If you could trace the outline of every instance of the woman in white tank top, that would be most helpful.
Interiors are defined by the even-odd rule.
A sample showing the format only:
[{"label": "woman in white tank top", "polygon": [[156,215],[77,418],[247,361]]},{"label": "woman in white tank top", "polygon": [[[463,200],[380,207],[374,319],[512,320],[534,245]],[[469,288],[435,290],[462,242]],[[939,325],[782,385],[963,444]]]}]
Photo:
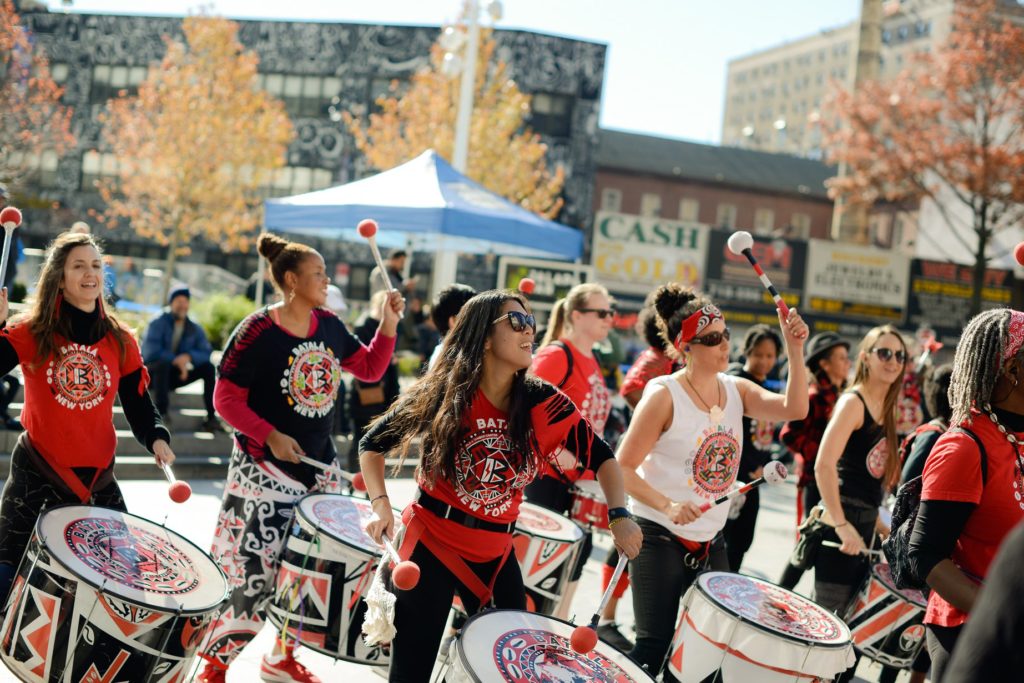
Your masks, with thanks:
[{"label": "woman in white tank top", "polygon": [[617,454],[632,510],[644,534],[644,545],[630,568],[637,633],[636,645],[629,654],[656,676],[661,670],[673,635],[680,597],[703,569],[729,570],[721,533],[727,519],[729,504],[719,505],[702,514],[700,506],[731,490],[737,480],[743,436],[742,416],[775,421],[802,419],[808,410],[808,384],[804,367],[802,341],[807,335],[807,327],[795,310],[780,322],[790,363],[790,376],[785,395],[773,393],[748,380],[724,374],[729,362],[729,332],[721,313],[705,296],[674,282],[658,288],[654,301],[667,352],[686,363],[684,370],[655,379],[648,384]]}]

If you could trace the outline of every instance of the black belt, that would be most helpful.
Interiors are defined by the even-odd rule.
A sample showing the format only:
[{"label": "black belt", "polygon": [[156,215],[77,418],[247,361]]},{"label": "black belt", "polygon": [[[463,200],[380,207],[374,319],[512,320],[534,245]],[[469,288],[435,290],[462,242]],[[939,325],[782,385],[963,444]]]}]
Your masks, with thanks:
[{"label": "black belt", "polygon": [[515,526],[515,522],[504,524],[486,521],[473,516],[430,495],[420,487],[417,492],[416,502],[425,509],[443,519],[449,520],[471,529],[477,529],[501,533],[511,533]]}]

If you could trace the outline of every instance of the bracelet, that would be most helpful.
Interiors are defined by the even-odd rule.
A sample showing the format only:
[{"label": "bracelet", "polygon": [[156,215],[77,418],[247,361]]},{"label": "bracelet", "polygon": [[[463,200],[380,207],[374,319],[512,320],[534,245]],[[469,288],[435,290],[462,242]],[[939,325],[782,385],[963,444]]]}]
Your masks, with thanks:
[{"label": "bracelet", "polygon": [[384,493],[386,494],[381,494],[375,497],[370,500],[371,505],[377,500],[381,499],[382,498],[389,498],[388,494]]},{"label": "bracelet", "polygon": [[845,521],[841,524],[836,525],[832,528],[837,529],[848,525],[850,523],[847,521]]},{"label": "bracelet", "polygon": [[609,521],[608,527],[609,529],[613,528],[616,524],[626,520],[631,519],[628,515],[625,517],[617,517]]}]

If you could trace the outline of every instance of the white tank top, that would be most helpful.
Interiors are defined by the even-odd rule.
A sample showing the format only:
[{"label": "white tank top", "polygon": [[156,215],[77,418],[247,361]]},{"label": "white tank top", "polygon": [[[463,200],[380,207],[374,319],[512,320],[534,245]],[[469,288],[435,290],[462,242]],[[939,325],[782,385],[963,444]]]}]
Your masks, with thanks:
[{"label": "white tank top", "polygon": [[[639,475],[656,489],[674,501],[694,503],[698,506],[728,492],[736,482],[742,449],[743,429],[742,423],[743,409],[735,377],[721,373],[716,376],[724,387],[725,405],[721,423],[713,427],[708,413],[697,407],[673,376],[663,376],[650,380],[644,391],[645,396],[660,386],[666,386],[672,398],[673,409],[671,426],[658,440],[638,470]],[[711,540],[726,524],[730,505],[726,503],[714,507],[691,524],[676,525],[662,512],[631,498],[631,510],[637,516],[664,526],[673,533],[688,540],[703,542]]]}]

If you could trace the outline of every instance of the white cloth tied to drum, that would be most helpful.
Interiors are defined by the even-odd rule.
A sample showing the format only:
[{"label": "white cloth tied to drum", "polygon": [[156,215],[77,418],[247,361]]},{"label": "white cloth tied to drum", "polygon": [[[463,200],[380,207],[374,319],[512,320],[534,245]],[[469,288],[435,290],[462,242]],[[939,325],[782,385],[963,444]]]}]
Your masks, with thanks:
[{"label": "white cloth tied to drum", "polygon": [[831,679],[852,665],[855,660],[850,631],[843,621],[814,602],[767,582],[743,575],[724,572],[707,572],[698,577],[684,598],[684,609],[671,647],[668,668],[682,683],[698,683],[718,669],[722,669],[722,680],[726,683],[801,681],[809,683],[818,679]]}]

